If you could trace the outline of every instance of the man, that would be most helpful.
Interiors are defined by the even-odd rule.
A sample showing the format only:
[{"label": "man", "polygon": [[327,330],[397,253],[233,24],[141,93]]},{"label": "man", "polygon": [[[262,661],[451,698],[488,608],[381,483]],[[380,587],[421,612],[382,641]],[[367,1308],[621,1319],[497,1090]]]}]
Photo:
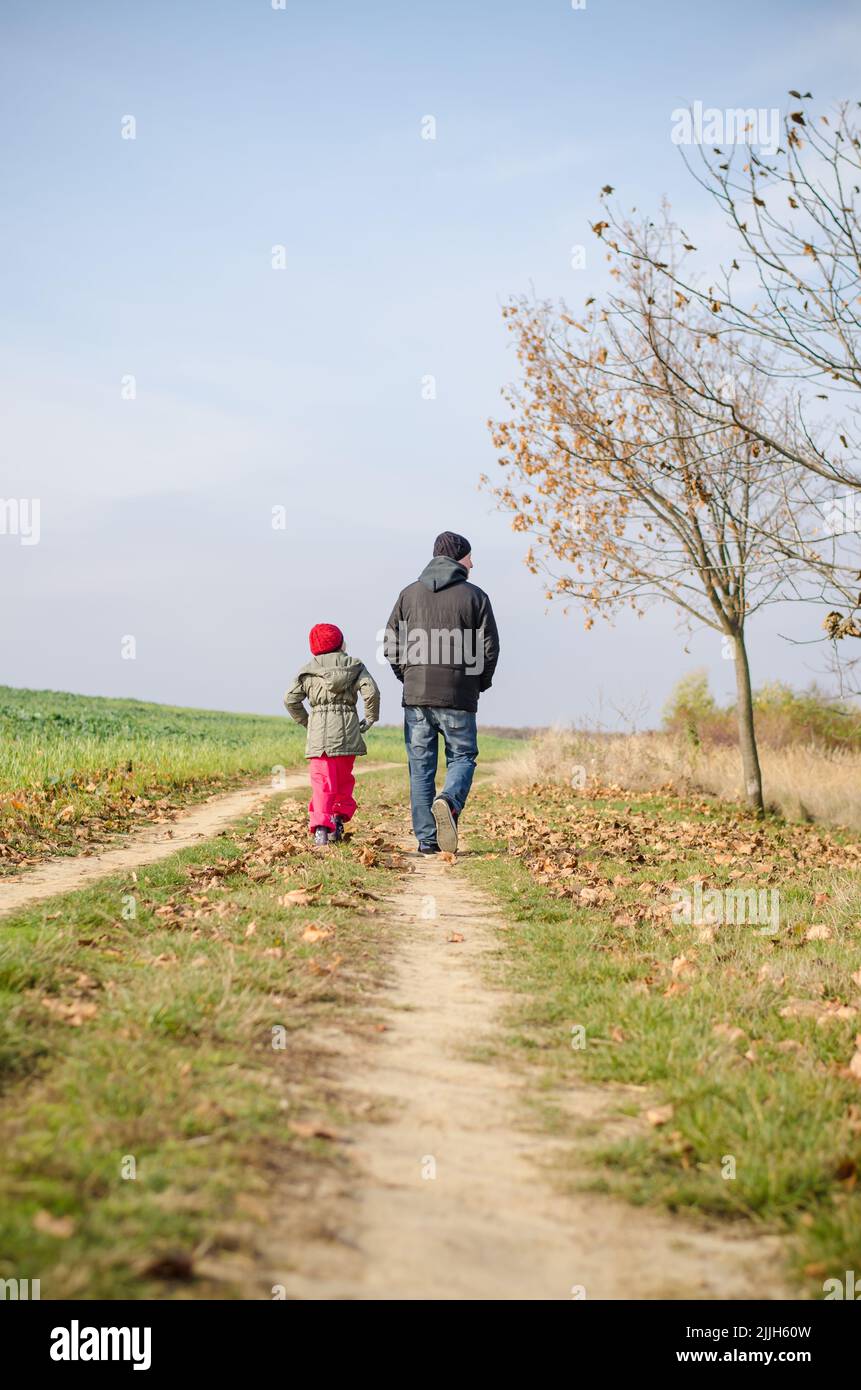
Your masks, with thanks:
[{"label": "man", "polygon": [[[410,777],[412,823],[421,855],[458,850],[458,818],[467,800],[477,759],[476,713],[480,693],[490,687],[499,655],[498,633],[490,601],[482,590],[467,580],[473,566],[470,543],[461,535],[446,530],[435,539],[432,558],[418,579],[400,593],[387,624],[385,653],[396,676],[403,684],[404,725]],[[445,745],[447,779],[439,796],[435,784],[440,733]]]}]

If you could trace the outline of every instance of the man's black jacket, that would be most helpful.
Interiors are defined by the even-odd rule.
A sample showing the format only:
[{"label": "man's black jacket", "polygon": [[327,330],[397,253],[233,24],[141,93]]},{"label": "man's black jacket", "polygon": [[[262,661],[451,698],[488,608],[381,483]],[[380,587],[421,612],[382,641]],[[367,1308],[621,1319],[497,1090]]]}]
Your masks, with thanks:
[{"label": "man's black jacket", "polygon": [[390,616],[386,634],[386,656],[398,679],[404,683],[403,704],[448,708],[476,712],[480,693],[491,685],[499,654],[498,633],[490,601],[481,589],[467,581],[467,569],[447,557],[439,555],[426,566],[418,580],[401,591]]}]

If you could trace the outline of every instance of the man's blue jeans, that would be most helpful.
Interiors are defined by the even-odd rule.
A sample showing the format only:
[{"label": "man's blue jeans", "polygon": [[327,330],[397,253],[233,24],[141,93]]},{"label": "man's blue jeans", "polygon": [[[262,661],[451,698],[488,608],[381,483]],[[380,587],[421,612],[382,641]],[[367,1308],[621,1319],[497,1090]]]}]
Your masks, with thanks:
[{"label": "man's blue jeans", "polygon": [[411,808],[413,829],[421,847],[436,843],[436,825],[430,810],[436,793],[435,780],[438,762],[439,734],[443,736],[446,759],[446,779],[441,793],[457,813],[463,809],[472,783],[478,751],[475,713],[447,708],[418,706],[404,706],[404,727],[410,777]]}]

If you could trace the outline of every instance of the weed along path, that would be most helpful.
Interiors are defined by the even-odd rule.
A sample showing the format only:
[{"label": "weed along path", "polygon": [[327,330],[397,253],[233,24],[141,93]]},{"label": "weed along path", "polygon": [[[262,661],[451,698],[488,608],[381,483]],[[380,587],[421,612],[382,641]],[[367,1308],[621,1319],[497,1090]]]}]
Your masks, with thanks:
[{"label": "weed along path", "polygon": [[[122,841],[93,854],[50,859],[38,867],[16,876],[0,879],[0,918],[48,898],[75,891],[118,871],[137,868],[165,859],[181,850],[218,834],[233,822],[260,809],[264,802],[279,793],[308,785],[305,768],[284,776],[274,786],[271,778],[253,785],[210,797],[206,801],[178,814],[168,825],[162,823],[144,828],[124,837]],[[372,763],[356,769],[357,776],[393,767],[393,763]]]},{"label": "weed along path", "polygon": [[[526,1121],[526,1081],[486,1052],[501,1024],[505,997],[485,980],[501,925],[490,897],[469,883],[460,864],[409,856],[413,872],[391,901],[387,924],[394,936],[390,984],[379,1001],[383,1026],[373,1039],[335,1031],[316,1037],[335,1088],[360,1098],[368,1118],[348,1134],[348,1165],[323,1177],[299,1212],[295,1202],[276,1211],[259,1246],[263,1290],[281,1285],[287,1298],[321,1300],[568,1300],[573,1298],[766,1299],[786,1297],[778,1239],[738,1228],[699,1227],[667,1214],[595,1194],[559,1195],[549,1169],[568,1143],[530,1128]],[[594,1122],[618,1105],[618,1092],[576,1085],[566,1099],[573,1113]]]}]

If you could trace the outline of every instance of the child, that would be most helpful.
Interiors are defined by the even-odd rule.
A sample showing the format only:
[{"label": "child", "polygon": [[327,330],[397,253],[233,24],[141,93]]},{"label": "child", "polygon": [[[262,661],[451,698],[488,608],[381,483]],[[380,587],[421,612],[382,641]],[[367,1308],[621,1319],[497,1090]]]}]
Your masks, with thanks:
[{"label": "child", "polygon": [[[377,685],[361,661],[346,654],[343,634],[335,624],[322,623],[312,627],[309,638],[313,659],[303,666],[284,698],[288,714],[307,729],[306,751],[312,790],[309,827],[317,846],[342,839],[344,822],[350,820],[355,811],[353,765],[355,756],[367,752],[363,736],[379,718],[380,693]],[[359,722],[356,707],[359,693],[363,698],[365,718]],[[303,703],[307,699],[310,706],[310,716]]]}]

